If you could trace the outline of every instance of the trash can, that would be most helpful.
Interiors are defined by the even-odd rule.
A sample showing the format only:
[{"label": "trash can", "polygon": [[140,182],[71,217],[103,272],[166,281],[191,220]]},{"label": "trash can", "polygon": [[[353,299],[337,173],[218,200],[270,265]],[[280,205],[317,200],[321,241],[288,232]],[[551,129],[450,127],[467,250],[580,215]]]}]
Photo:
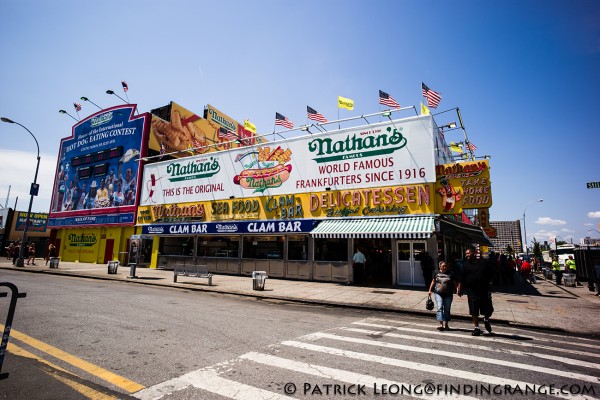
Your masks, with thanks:
[{"label": "trash can", "polygon": [[108,274],[117,274],[118,267],[119,265],[119,261],[109,261],[108,264]]},{"label": "trash can", "polygon": [[568,286],[575,287],[576,285],[576,278],[575,274],[564,274],[563,277],[564,286]]},{"label": "trash can", "polygon": [[252,274],[253,286],[253,290],[263,291],[265,286],[265,282],[268,277],[266,273],[266,271],[253,271]]},{"label": "trash can", "polygon": [[59,257],[50,257],[49,262],[49,268],[58,268],[59,262]]}]

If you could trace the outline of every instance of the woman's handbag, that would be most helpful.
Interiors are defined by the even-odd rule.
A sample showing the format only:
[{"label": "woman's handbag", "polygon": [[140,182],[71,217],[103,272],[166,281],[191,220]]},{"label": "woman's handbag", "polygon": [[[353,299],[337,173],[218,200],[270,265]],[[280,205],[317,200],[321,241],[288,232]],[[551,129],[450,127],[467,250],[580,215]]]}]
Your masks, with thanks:
[{"label": "woman's handbag", "polygon": [[430,311],[434,309],[434,303],[432,299],[431,300],[431,295],[428,295],[428,298],[426,302],[426,309]]}]

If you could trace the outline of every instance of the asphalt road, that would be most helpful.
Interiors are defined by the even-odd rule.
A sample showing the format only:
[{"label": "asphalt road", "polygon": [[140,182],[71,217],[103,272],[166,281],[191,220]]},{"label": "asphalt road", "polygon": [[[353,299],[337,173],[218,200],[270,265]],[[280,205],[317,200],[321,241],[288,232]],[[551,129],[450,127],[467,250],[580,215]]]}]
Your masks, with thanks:
[{"label": "asphalt road", "polygon": [[[470,326],[463,321],[452,323],[452,331],[438,332],[433,319],[409,317],[405,315],[296,304],[169,288],[152,287],[117,281],[105,281],[3,270],[0,280],[14,283],[28,297],[18,300],[8,351],[2,370],[10,375],[0,382],[0,399],[93,399],[116,398],[214,399],[400,397],[393,393],[407,384],[413,397],[421,397],[418,391],[435,384],[432,398],[449,398],[449,385],[454,385],[463,398],[494,398],[515,396],[486,392],[484,388],[510,387],[517,391],[529,384],[538,390],[526,398],[569,397],[562,393],[551,396],[538,387],[553,385],[579,391],[580,398],[600,398],[600,344],[598,340],[504,327],[494,327],[494,335],[473,338],[470,334]],[[6,319],[7,299],[0,299],[0,322]]]}]

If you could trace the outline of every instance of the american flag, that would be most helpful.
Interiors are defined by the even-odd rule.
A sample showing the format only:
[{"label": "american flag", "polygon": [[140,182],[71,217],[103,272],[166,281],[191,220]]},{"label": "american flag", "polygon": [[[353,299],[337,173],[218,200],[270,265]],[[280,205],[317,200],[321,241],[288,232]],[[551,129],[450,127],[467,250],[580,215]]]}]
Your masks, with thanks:
[{"label": "american flag", "polygon": [[379,102],[380,104],[399,109],[401,108],[399,103],[398,103],[387,93],[380,90],[379,91]]},{"label": "american flag", "polygon": [[288,119],[288,118],[277,112],[276,111],[275,124],[275,125],[279,125],[285,127],[291,130],[294,126],[293,122]]},{"label": "american flag", "polygon": [[127,92],[128,90],[128,86],[126,82],[124,81],[121,82],[123,87],[124,92]]},{"label": "american flag", "polygon": [[81,104],[79,103],[73,103],[74,107],[77,112],[81,111],[82,107],[81,109]]},{"label": "american flag", "polygon": [[466,145],[467,148],[471,151],[476,151],[477,149],[477,147],[475,145],[470,142],[469,141]]},{"label": "american flag", "polygon": [[237,135],[234,133],[224,128],[220,127],[218,133],[218,138],[221,140],[229,141],[233,141],[237,139]]},{"label": "american flag", "polygon": [[309,119],[324,123],[328,121],[327,120],[323,115],[319,113],[315,110],[309,106],[307,106],[307,113],[308,119]]},{"label": "american flag", "polygon": [[434,91],[430,89],[422,82],[422,94],[426,99],[429,107],[433,108],[437,108],[442,98],[440,93]]}]

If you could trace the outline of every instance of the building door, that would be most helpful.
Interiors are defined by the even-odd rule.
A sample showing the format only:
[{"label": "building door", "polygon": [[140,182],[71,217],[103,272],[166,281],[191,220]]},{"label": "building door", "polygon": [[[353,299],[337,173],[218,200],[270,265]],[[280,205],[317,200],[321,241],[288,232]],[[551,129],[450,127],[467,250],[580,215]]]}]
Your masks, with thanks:
[{"label": "building door", "polygon": [[425,241],[398,241],[398,285],[417,286],[424,287],[425,284],[419,259],[419,255],[427,250]]},{"label": "building door", "polygon": [[106,243],[103,263],[109,263],[107,262],[113,260],[113,259],[114,239],[106,239],[105,243]]},{"label": "building door", "polygon": [[393,259],[391,247],[392,241],[388,238],[358,238],[354,240],[354,251],[359,247],[366,257],[365,272],[364,270],[363,284],[367,286],[380,287],[386,287],[393,286],[392,271],[392,259]]}]

